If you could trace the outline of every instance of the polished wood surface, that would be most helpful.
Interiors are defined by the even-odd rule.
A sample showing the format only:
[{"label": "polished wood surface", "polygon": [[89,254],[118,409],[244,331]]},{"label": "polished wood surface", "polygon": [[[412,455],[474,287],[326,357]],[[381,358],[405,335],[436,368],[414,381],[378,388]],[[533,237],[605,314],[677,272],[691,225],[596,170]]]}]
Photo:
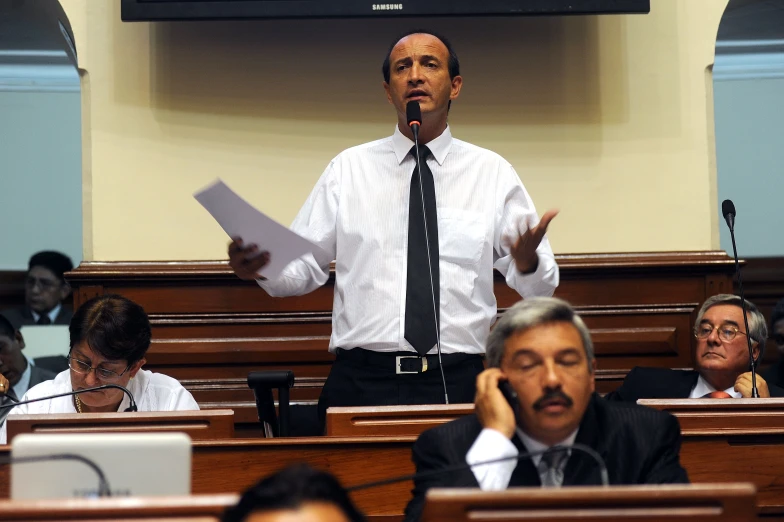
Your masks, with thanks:
[{"label": "polished wood surface", "polygon": [[[416,437],[339,438],[328,437],[259,439],[236,439],[217,441],[193,441],[192,494],[215,494],[240,493],[262,478],[292,464],[306,462],[319,469],[330,471],[347,487],[413,473],[414,467],[411,461],[411,447]],[[410,497],[412,481],[403,481],[395,484],[359,491],[351,495],[359,508],[370,515],[401,515]],[[8,498],[10,489],[10,466],[5,463],[10,451],[10,446],[0,446],[0,498]]]},{"label": "polished wood surface", "polygon": [[107,433],[130,432],[157,433],[166,432],[184,432],[194,440],[209,440],[234,438],[234,413],[230,410],[197,411],[110,413],[8,415],[7,420],[7,439],[10,443],[15,436],[25,433]]},{"label": "polished wood surface", "polygon": [[158,520],[162,521],[217,522],[225,509],[236,503],[238,496],[233,494],[225,495],[197,495],[177,497],[122,497],[91,499],[0,500],[0,519],[5,522],[54,521],[68,520],[75,521],[145,521]]},{"label": "polished wood surface", "polygon": [[456,404],[450,405],[377,406],[371,407],[332,407],[327,409],[326,424],[326,435],[347,437],[354,436],[418,436],[421,432],[474,412],[474,404]]},{"label": "polished wood surface", "polygon": [[526,521],[573,522],[593,520],[648,522],[681,521],[706,522],[745,522],[756,518],[755,489],[751,483],[648,486],[584,487],[549,489],[514,488],[501,492],[483,492],[479,490],[436,489],[428,492],[421,522],[502,521]]},{"label": "polished wood surface", "polygon": [[[297,375],[291,394],[293,404],[315,404],[334,357],[327,350],[331,333],[334,272],[324,287],[304,296],[271,298],[254,283],[236,279],[225,261],[173,262],[84,262],[66,276],[74,290],[75,307],[93,296],[111,292],[123,294],[145,307],[153,326],[153,341],[146,368],[171,375],[183,382],[203,408],[232,408],[238,423],[257,423],[253,396],[246,383],[247,372],[268,369],[290,369]],[[691,328],[700,304],[710,295],[731,291],[734,262],[723,251],[557,255],[562,281],[555,294],[573,303],[592,331],[598,363],[597,388],[601,393],[616,389],[629,369],[636,365],[689,368],[694,344]],[[495,293],[500,313],[520,299],[496,272]]]}]

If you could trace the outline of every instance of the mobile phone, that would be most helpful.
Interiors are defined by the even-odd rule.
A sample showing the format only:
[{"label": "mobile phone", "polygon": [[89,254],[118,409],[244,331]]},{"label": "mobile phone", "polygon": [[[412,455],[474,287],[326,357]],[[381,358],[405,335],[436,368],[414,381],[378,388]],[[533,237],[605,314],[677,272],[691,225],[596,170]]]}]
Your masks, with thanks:
[{"label": "mobile phone", "polygon": [[505,381],[499,381],[498,386],[501,392],[509,404],[513,411],[518,424],[519,425],[520,418],[519,407],[519,399],[517,394],[511,385],[508,381],[504,380]]}]

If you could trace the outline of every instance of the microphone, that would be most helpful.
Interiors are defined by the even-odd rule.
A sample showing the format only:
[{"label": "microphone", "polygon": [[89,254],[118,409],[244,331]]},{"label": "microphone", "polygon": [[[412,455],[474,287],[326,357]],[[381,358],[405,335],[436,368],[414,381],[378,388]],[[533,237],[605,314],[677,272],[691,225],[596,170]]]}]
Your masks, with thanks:
[{"label": "microphone", "polygon": [[759,395],[756,383],[756,362],[753,355],[752,341],[749,332],[746,303],[744,295],[742,280],[738,257],[734,232],[734,227],[736,212],[735,207],[732,201],[728,199],[722,202],[722,213],[730,232],[732,242],[735,265],[735,269],[739,284],[739,289],[746,333],[751,369],[752,391],[752,398],[759,398]]},{"label": "microphone", "polygon": [[440,331],[439,322],[439,314],[436,306],[429,239],[428,225],[426,216],[424,192],[422,180],[421,165],[418,137],[422,119],[421,107],[418,101],[412,100],[407,103],[406,108],[407,123],[412,130],[414,138],[416,156],[417,174],[419,177],[420,194],[422,203],[422,215],[423,215],[430,282],[431,295],[435,320],[434,325],[436,332],[436,345],[445,398],[445,404],[449,404],[448,394],[441,355]]},{"label": "microphone", "polygon": [[0,459],[4,464],[11,463],[11,464],[41,462],[63,460],[72,460],[82,462],[94,470],[98,478],[98,497],[111,497],[111,490],[103,470],[92,460],[77,454],[52,454],[50,455],[22,456],[12,457],[5,457]]},{"label": "microphone", "polygon": [[50,396],[31,399],[3,405],[0,405],[0,410],[12,408],[19,405],[27,404],[61,397],[77,395],[90,392],[113,388],[122,390],[129,397],[129,407],[124,410],[126,412],[138,412],[136,403],[133,396],[129,390],[122,386],[115,384],[104,384],[97,386],[58,394]]},{"label": "microphone", "polygon": [[412,130],[414,137],[415,144],[417,145],[417,161],[419,160],[418,155],[418,135],[421,124],[422,118],[421,110],[419,102],[415,100],[408,102],[406,108],[407,124]]},{"label": "microphone", "polygon": [[396,477],[379,481],[370,482],[347,488],[348,492],[362,490],[410,480],[428,478],[442,474],[453,473],[465,470],[474,467],[498,463],[513,460],[520,460],[542,455],[548,452],[554,451],[559,452],[567,452],[571,450],[576,450],[585,453],[595,460],[599,468],[602,486],[609,487],[609,477],[605,462],[599,453],[592,448],[583,444],[576,443],[571,446],[564,446],[560,445],[551,447],[546,449],[522,453],[515,456],[505,457],[469,464],[464,464],[446,467],[436,470]]}]

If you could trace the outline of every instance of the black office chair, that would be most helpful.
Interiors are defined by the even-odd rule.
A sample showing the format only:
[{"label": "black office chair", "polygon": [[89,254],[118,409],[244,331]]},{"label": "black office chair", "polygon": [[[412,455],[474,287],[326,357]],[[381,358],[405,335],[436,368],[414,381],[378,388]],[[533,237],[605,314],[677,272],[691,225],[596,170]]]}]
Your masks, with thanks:
[{"label": "black office chair", "polygon": [[[270,371],[262,371],[250,372],[248,376],[248,385],[254,392],[259,419],[263,425],[265,437],[290,437],[290,397],[289,390],[293,386],[295,377],[293,372],[289,370],[272,370]],[[274,387],[278,390],[279,406],[278,404],[279,418],[276,414],[272,391]]]}]

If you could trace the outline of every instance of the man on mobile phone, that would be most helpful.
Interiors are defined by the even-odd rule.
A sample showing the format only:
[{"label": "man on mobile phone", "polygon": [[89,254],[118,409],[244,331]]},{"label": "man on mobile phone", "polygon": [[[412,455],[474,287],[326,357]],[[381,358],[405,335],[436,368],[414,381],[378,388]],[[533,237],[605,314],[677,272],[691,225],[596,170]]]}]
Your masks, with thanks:
[{"label": "man on mobile phone", "polygon": [[[529,298],[510,308],[492,330],[487,345],[488,369],[477,377],[476,413],[424,432],[413,446],[413,458],[418,474],[461,464],[472,465],[463,471],[429,475],[414,481],[414,497],[406,509],[406,521],[419,520],[426,492],[431,487],[479,487],[485,490],[502,490],[512,486],[552,487],[601,484],[599,465],[589,455],[572,448],[576,443],[594,449],[605,463],[611,485],[687,483],[689,478],[679,462],[681,435],[677,420],[671,414],[631,404],[607,402],[595,393],[593,345],[587,328],[568,303],[558,298]],[[519,454],[537,451],[545,454],[517,460]],[[476,464],[505,458],[509,460],[481,465]],[[507,386],[508,399],[501,390]]]}]

